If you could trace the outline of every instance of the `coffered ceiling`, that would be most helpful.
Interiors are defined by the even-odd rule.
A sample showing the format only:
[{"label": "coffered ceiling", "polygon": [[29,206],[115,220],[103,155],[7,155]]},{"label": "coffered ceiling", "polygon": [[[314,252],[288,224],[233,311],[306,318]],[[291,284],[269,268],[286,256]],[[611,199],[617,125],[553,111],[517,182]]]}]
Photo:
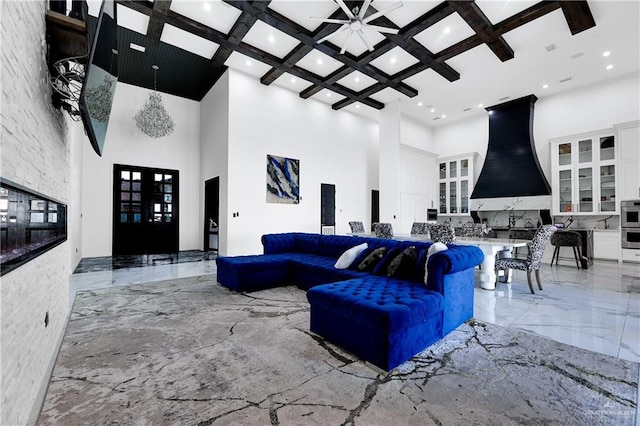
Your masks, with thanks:
[{"label": "coffered ceiling", "polygon": [[[513,0],[441,1],[403,0],[400,7],[397,0],[372,0],[363,18],[388,10],[368,23],[398,31],[396,34],[363,28],[362,37],[354,35],[345,43],[349,31],[340,24],[312,18],[344,20],[349,18],[339,2],[328,0],[217,1],[209,0],[138,1],[117,0],[120,81],[148,88],[153,88],[153,64],[158,64],[157,87],[159,91],[197,100],[201,99],[228,67],[254,76],[266,85],[277,85],[298,93],[300,97],[318,99],[337,111],[343,109],[375,119],[385,104],[399,99],[403,113],[433,127],[475,114],[486,113],[483,108],[534,93],[538,98],[639,71],[640,9],[637,1],[543,1]],[[346,9],[358,12],[364,1],[344,1]],[[97,16],[101,2],[89,1],[90,15]],[[319,43],[337,30],[337,34]]]}]

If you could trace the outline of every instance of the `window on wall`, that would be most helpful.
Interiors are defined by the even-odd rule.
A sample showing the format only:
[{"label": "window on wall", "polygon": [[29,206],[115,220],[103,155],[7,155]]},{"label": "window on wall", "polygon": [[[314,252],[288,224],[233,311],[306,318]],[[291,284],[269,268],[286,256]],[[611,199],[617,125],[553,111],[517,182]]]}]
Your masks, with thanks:
[{"label": "window on wall", "polygon": [[7,180],[0,179],[0,234],[1,238],[0,253],[1,275],[5,274],[67,240],[67,228],[66,205],[34,192]]}]

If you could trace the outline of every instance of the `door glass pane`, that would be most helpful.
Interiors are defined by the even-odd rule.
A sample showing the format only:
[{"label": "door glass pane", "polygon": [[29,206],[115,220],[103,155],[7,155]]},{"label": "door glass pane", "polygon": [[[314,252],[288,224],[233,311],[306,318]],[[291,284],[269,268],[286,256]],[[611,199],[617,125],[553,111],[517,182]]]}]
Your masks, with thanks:
[{"label": "door glass pane", "polygon": [[130,193],[128,192],[122,192],[121,195],[121,200],[125,201],[129,201],[130,199]]},{"label": "door glass pane", "polygon": [[132,172],[132,180],[136,181],[140,181],[141,179],[141,172]]},{"label": "door glass pane", "polygon": [[452,161],[449,163],[450,173],[450,178],[454,178],[457,177],[457,166],[456,161]]},{"label": "door glass pane", "polygon": [[590,139],[586,140],[579,141],[579,163],[583,163],[592,162],[592,141]]},{"label": "door glass pane", "polygon": [[610,212],[615,211],[615,204],[616,200],[615,193],[615,165],[600,166],[600,200],[601,198],[600,210],[603,211]]},{"label": "door glass pane", "polygon": [[125,213],[121,213],[120,216],[120,221],[121,223],[125,223],[129,220],[127,220],[128,215]]},{"label": "door glass pane", "polygon": [[468,182],[467,180],[463,180],[459,183],[461,183],[461,196],[460,194],[461,200],[461,213],[468,213],[469,209],[468,208]]},{"label": "door glass pane", "polygon": [[614,140],[614,136],[609,136],[600,138],[600,160],[611,160],[615,159]]},{"label": "door glass pane", "polygon": [[57,212],[50,212],[48,215],[48,222],[51,223],[57,223]]},{"label": "door glass pane", "polygon": [[141,193],[139,192],[134,192],[130,195],[132,196],[132,201],[141,201]]},{"label": "door glass pane", "polygon": [[572,198],[572,170],[564,170],[559,172],[559,212],[571,212],[572,210],[573,199]]},{"label": "door glass pane", "polygon": [[133,216],[133,222],[136,223],[140,223],[141,221],[141,215],[139,213],[135,213]]},{"label": "door glass pane", "polygon": [[594,203],[593,196],[593,175],[592,168],[582,168],[578,170],[579,176],[579,212],[593,212]]},{"label": "door glass pane", "polygon": [[154,222],[161,222],[162,220],[162,214],[154,214]]},{"label": "door glass pane", "polygon": [[134,181],[132,186],[132,190],[135,191],[140,191],[141,189],[141,182],[138,182]]},{"label": "door glass pane", "polygon": [[571,163],[571,144],[567,143],[565,144],[561,144],[559,145],[558,154],[558,162],[560,166],[565,165],[570,165]]},{"label": "door glass pane", "polygon": [[450,213],[457,213],[457,193],[456,186],[457,182],[450,182],[449,191],[449,199]]},{"label": "door glass pane", "polygon": [[161,208],[162,208],[162,204],[160,203],[155,203],[154,206],[154,212],[158,213],[162,211]]},{"label": "door glass pane", "polygon": [[130,189],[130,182],[128,181],[122,181],[121,184],[121,190],[124,191],[129,191]]},{"label": "door glass pane", "polygon": [[439,196],[439,212],[445,214],[443,213],[447,213],[446,208],[446,184],[444,183],[440,183]]},{"label": "door glass pane", "polygon": [[161,174],[156,173],[155,175],[154,173],[154,180],[157,182],[161,182],[163,178],[163,175]]},{"label": "door glass pane", "polygon": [[167,193],[171,193],[172,191],[172,185],[170,184],[165,184],[164,187],[164,192]]},{"label": "door glass pane", "polygon": [[124,180],[130,180],[130,176],[131,176],[129,171],[121,171],[121,179]]},{"label": "door glass pane", "polygon": [[164,197],[164,201],[170,203],[172,200],[172,195],[170,194],[165,194]]},{"label": "door glass pane", "polygon": [[468,165],[469,161],[466,159],[462,159],[461,162],[460,176],[463,177],[469,176],[468,175]]},{"label": "door glass pane", "polygon": [[440,163],[439,166],[439,175],[440,179],[446,179],[447,176],[446,171],[446,163]]}]

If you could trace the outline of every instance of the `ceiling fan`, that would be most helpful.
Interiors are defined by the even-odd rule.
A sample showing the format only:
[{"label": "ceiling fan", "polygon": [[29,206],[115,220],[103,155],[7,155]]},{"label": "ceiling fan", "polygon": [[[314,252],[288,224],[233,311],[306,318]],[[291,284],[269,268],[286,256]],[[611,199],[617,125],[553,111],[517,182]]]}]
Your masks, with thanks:
[{"label": "ceiling fan", "polygon": [[365,37],[363,29],[369,29],[381,33],[398,34],[398,29],[389,28],[370,24],[370,22],[404,5],[401,1],[365,17],[366,12],[370,5],[371,0],[364,0],[360,8],[356,6],[351,11],[343,0],[335,0],[349,19],[309,18],[313,20],[318,20],[327,23],[343,24],[340,28],[334,32],[316,42],[321,43],[342,33],[348,31],[347,35],[341,49],[340,53],[344,55],[350,40],[354,34],[357,34],[369,51],[374,51],[373,47]]}]

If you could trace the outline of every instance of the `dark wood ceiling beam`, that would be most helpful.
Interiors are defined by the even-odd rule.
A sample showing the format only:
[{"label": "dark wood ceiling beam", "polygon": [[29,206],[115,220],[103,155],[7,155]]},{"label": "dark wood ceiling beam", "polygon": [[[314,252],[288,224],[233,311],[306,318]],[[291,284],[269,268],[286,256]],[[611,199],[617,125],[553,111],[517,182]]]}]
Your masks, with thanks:
[{"label": "dark wood ceiling beam", "polygon": [[[301,42],[283,58],[282,64],[286,66],[293,66],[314,49],[312,48],[314,47]],[[313,38],[317,40],[326,36],[337,30],[341,26],[338,24],[323,23],[313,32]],[[282,68],[273,68],[261,77],[261,83],[268,85],[272,83],[285,72]],[[338,19],[345,18],[344,12],[339,7],[329,18],[334,19]]]},{"label": "dark wood ceiling beam", "polygon": [[507,43],[502,36],[495,34],[492,24],[475,2],[450,1],[449,3],[458,14],[472,29],[478,36],[494,53],[503,62],[514,58],[514,51]]},{"label": "dark wood ceiling beam", "polygon": [[[240,43],[257,20],[256,18],[243,12],[232,27],[228,35],[227,39],[229,43],[236,44]],[[232,47],[220,46],[211,60],[211,65],[214,67],[225,67],[224,64],[229,57],[233,52]]]},{"label": "dark wood ceiling beam", "polygon": [[575,35],[590,28],[595,27],[596,24],[587,1],[571,0],[573,1],[559,1],[563,13],[567,22],[572,35]]},{"label": "dark wood ceiling beam", "polygon": [[170,7],[172,0],[156,0],[153,4],[146,35],[146,40],[149,45],[159,45],[165,22],[165,19]]},{"label": "dark wood ceiling beam", "polygon": [[387,84],[394,89],[409,96],[416,96],[418,91],[401,82],[392,82],[387,74],[376,68],[368,64],[360,64],[353,55],[347,53],[343,55],[339,53],[339,49],[331,43],[324,42],[319,44],[311,33],[302,26],[279,14],[272,10],[262,11],[256,8],[251,4],[247,2],[239,0],[222,0],[239,9],[255,16],[260,20],[274,27],[288,35],[297,39],[303,43],[320,51],[352,68],[357,70],[382,83]]},{"label": "dark wood ceiling beam", "polygon": [[[494,25],[493,30],[496,35],[502,35],[537,19],[560,8],[560,3],[557,1],[542,1]],[[443,62],[482,44],[483,40],[476,34],[451,46],[437,53],[435,58],[439,62]]]}]

